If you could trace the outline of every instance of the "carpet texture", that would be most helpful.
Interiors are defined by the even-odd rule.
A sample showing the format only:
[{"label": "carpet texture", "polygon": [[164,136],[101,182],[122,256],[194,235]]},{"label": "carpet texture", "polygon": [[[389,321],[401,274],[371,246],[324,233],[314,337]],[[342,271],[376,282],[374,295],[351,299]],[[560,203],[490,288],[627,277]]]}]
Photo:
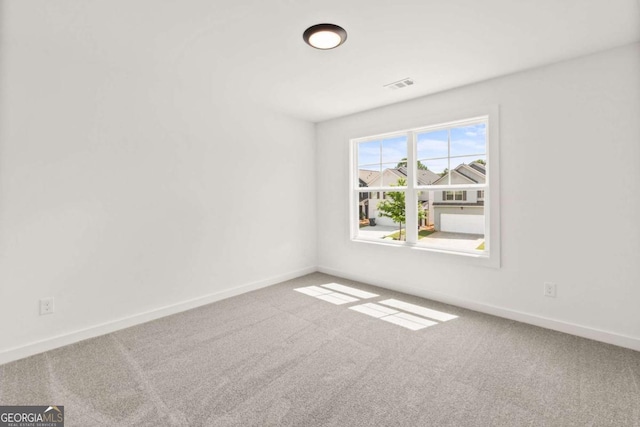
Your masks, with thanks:
[{"label": "carpet texture", "polygon": [[[551,426],[640,426],[640,353],[339,278],[318,273],[0,366],[0,405],[65,405],[66,426]],[[415,331],[348,309],[362,303],[375,303],[392,298],[458,316],[454,319]],[[375,293],[380,296],[337,306],[293,289],[333,282]]]}]

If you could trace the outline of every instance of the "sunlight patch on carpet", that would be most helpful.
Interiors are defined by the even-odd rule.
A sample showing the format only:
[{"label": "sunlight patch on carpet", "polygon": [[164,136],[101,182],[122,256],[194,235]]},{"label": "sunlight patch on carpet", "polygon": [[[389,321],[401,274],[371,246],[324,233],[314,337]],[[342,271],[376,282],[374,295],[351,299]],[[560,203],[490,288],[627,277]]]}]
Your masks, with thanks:
[{"label": "sunlight patch on carpet", "polygon": [[295,291],[329,302],[333,304],[338,305],[346,304],[352,302],[359,301],[359,299],[351,296],[342,294],[331,290],[315,286],[308,286],[310,287],[296,288],[294,289]]},{"label": "sunlight patch on carpet", "polygon": [[408,314],[404,313],[398,313],[398,314],[386,316],[379,319],[401,326],[414,331],[418,330],[423,329],[430,326],[436,325],[439,323],[422,318]]},{"label": "sunlight patch on carpet", "polygon": [[377,304],[371,303],[364,304],[350,307],[348,307],[352,310],[357,311],[370,316],[378,318],[398,313],[398,311]]},{"label": "sunlight patch on carpet", "polygon": [[411,330],[419,330],[430,326],[437,325],[438,323],[424,318],[397,311],[388,307],[373,303],[365,304],[349,307],[349,309],[395,324]]},{"label": "sunlight patch on carpet", "polygon": [[332,291],[316,286],[307,286],[309,287],[295,288],[294,290],[301,293],[311,296],[315,297],[320,295],[332,293]]},{"label": "sunlight patch on carpet", "polygon": [[322,287],[334,290],[342,293],[351,295],[359,298],[366,299],[380,296],[377,294],[365,291],[355,288],[335,283],[330,283],[328,284],[321,285]]},{"label": "sunlight patch on carpet", "polygon": [[402,310],[414,314],[443,322],[451,320],[457,318],[458,316],[431,309],[413,304],[408,303],[394,299],[387,299],[389,300],[380,301],[379,304],[381,304]]},{"label": "sunlight patch on carpet", "polygon": [[[446,322],[457,318],[458,316],[440,311],[394,299],[387,299],[374,303],[366,303],[347,307],[351,310],[415,331],[437,325],[441,322]],[[296,291],[315,298],[337,305],[347,304],[369,298],[379,297],[380,295],[336,283],[329,283],[318,286],[310,286],[293,289]]]}]

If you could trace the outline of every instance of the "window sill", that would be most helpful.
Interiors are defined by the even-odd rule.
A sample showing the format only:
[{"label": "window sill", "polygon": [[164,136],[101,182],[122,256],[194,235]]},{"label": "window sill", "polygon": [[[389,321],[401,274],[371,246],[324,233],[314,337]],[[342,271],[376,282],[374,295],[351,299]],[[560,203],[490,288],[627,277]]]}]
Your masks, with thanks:
[{"label": "window sill", "polygon": [[364,244],[390,248],[405,248],[400,250],[414,251],[432,254],[437,257],[442,257],[451,260],[458,260],[469,264],[498,269],[500,268],[499,256],[488,252],[479,252],[473,253],[471,252],[450,250],[439,248],[413,244],[409,244],[405,242],[372,240],[359,238],[352,238],[351,242],[359,245]]}]

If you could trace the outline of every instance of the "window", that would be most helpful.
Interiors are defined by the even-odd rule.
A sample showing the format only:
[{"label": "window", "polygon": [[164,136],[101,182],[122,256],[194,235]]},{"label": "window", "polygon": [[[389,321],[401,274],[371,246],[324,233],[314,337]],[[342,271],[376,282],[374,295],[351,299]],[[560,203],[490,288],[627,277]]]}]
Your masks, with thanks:
[{"label": "window", "polygon": [[[450,201],[466,201],[466,191],[443,191],[443,200]],[[478,195],[480,192],[479,190]]]},{"label": "window", "polygon": [[[497,165],[497,147],[490,151],[490,142],[497,145],[497,137],[489,138],[489,123],[492,116],[488,115],[382,135],[352,140],[353,156],[353,199],[367,204],[368,218],[352,228],[352,240],[405,246],[442,252],[467,254],[479,257],[490,257],[490,247],[497,247],[497,242],[490,246],[490,239],[498,237],[497,230],[490,234],[491,208],[488,203],[491,187],[489,178],[494,159]],[[382,198],[361,200],[357,194],[363,192],[377,192]]]}]

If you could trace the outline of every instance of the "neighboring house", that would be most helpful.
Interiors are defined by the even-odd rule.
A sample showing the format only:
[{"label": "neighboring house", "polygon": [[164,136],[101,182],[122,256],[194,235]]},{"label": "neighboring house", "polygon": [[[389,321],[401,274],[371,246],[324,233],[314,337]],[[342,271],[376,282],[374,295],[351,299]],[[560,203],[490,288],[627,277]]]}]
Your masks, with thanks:
[{"label": "neighboring house", "polygon": [[[377,171],[359,170],[360,186],[386,186],[396,185],[399,179],[407,179],[407,171],[406,167],[384,169],[381,173]],[[397,226],[390,218],[380,217],[377,208],[378,204],[387,197],[385,192],[371,192],[366,194],[366,204],[361,194],[360,199],[360,216],[365,211],[368,218],[376,218],[377,223],[382,225]],[[417,175],[417,180],[420,185],[430,185],[440,178],[440,176],[428,170],[418,170]],[[419,200],[424,210],[428,212],[429,204],[429,191],[424,191],[419,193]],[[364,181],[366,185],[362,185]],[[423,222],[428,222],[428,219]]]},{"label": "neighboring house", "polygon": [[359,177],[360,181],[365,183],[366,185],[364,186],[372,186],[377,185],[376,182],[379,178],[380,176],[380,172],[375,170],[368,170],[360,169],[359,172]]},{"label": "neighboring house", "polygon": [[[379,180],[380,172],[378,171],[365,170],[361,169],[359,172],[359,187],[367,187],[372,186],[375,182]],[[372,193],[361,192],[359,198],[359,218],[368,218],[373,217],[369,215],[370,209],[370,198]],[[375,205],[372,206],[375,208]]]},{"label": "neighboring house", "polygon": [[[456,191],[421,191],[418,198],[425,215],[420,225],[428,225],[433,224],[436,230],[461,233],[478,234],[484,234],[484,190],[458,190]],[[420,185],[435,185],[448,183],[451,174],[451,184],[483,184],[486,180],[486,167],[480,163],[461,164],[449,173],[441,176],[428,170],[418,170],[417,180]],[[399,179],[407,179],[407,170],[405,166],[398,168],[388,168],[382,171],[359,170],[359,187],[375,187],[396,185]],[[360,218],[375,218],[378,225],[398,226],[390,218],[380,217],[377,207],[380,202],[386,198],[386,192],[375,191],[375,192],[360,193],[359,202],[359,212]]]},{"label": "neighboring house", "polygon": [[[476,234],[484,234],[484,190],[459,190],[457,191],[434,191],[432,207],[435,229],[441,231]],[[486,182],[486,169],[484,165],[476,162],[460,165],[434,182],[434,185],[447,184],[451,174],[451,184],[482,184]]]}]

